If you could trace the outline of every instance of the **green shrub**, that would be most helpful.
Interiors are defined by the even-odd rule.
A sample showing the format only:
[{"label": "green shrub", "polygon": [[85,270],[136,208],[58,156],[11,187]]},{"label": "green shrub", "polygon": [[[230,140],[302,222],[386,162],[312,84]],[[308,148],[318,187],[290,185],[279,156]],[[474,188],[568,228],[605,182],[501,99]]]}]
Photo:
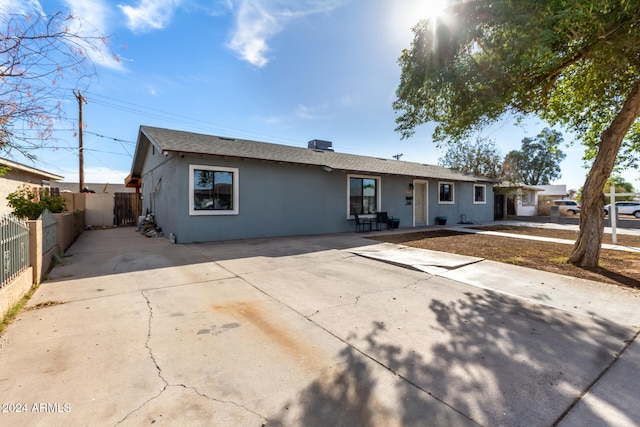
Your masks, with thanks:
[{"label": "green shrub", "polygon": [[43,188],[37,189],[25,185],[7,196],[8,204],[13,210],[14,215],[22,219],[29,219],[33,220],[38,218],[46,208],[53,213],[59,213],[64,211],[66,207],[64,199],[60,196],[51,196],[48,190]]}]

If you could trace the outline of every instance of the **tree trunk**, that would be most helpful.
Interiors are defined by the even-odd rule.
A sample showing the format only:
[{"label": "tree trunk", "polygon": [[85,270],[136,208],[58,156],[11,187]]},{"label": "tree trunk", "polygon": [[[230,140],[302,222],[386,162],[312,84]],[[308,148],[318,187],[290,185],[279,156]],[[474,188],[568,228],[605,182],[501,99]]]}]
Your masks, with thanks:
[{"label": "tree trunk", "polygon": [[[583,188],[583,195],[579,234],[572,252],[569,257],[569,262],[581,267],[596,267],[598,263],[603,235],[604,225],[604,197],[603,192],[605,184],[612,171],[623,140],[631,126],[640,114],[640,80],[633,87],[621,110],[607,129],[602,133],[597,154]],[[615,213],[612,208],[610,214]]]}]

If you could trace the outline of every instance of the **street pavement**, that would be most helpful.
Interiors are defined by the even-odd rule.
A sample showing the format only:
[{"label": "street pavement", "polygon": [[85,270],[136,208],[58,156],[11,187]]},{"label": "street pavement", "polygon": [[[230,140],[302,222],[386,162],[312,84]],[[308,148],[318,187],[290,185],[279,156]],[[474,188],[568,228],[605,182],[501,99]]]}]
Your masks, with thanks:
[{"label": "street pavement", "polygon": [[639,384],[640,360],[640,293],[629,289],[474,258],[416,249],[374,241],[371,233],[307,236],[195,244],[170,244],[167,238],[145,238],[131,228],[85,231],[36,292],[28,307],[0,337],[0,426],[137,426],[141,425],[258,426],[640,426]]}]

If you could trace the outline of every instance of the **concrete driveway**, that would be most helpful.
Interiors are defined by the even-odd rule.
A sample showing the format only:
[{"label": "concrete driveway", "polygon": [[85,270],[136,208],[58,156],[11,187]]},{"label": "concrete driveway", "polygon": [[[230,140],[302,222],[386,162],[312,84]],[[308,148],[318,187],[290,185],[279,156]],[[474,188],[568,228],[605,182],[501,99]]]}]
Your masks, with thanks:
[{"label": "concrete driveway", "polygon": [[639,294],[625,289],[482,260],[379,243],[354,234],[268,239],[192,245],[171,245],[166,238],[146,238],[129,228],[85,232],[38,290],[28,307],[0,338],[0,425],[29,426],[128,426],[151,425],[257,426],[631,426],[640,424],[639,392],[640,346],[636,340],[640,327]]}]

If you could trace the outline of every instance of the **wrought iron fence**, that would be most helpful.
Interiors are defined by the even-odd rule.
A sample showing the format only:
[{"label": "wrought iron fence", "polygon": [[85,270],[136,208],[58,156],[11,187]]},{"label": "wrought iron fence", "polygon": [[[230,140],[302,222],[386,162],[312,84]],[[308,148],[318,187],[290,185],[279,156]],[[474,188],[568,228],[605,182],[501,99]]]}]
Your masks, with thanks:
[{"label": "wrought iron fence", "polygon": [[53,214],[47,209],[45,209],[39,218],[42,222],[42,249],[43,253],[47,252],[55,246],[57,242],[56,237],[56,220]]},{"label": "wrought iron fence", "polygon": [[0,249],[1,253],[0,268],[0,287],[3,287],[30,265],[29,254],[29,228],[26,223],[12,215],[2,215],[0,218]]}]

